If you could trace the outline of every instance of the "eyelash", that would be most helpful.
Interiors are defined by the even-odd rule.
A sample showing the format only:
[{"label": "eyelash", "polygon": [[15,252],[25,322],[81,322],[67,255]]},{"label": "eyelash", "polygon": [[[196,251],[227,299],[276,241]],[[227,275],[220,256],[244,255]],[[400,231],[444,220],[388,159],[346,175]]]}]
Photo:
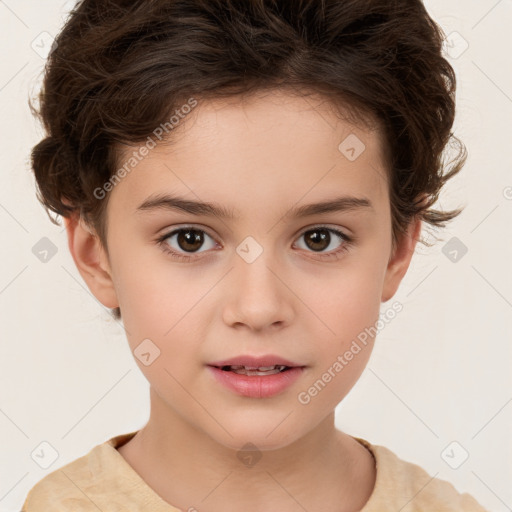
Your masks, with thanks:
[{"label": "eyelash", "polygon": [[[355,238],[349,236],[337,229],[321,225],[317,225],[304,230],[299,236],[299,238],[308,232],[313,231],[316,229],[324,229],[333,233],[339,237],[344,243],[340,248],[328,253],[315,253],[311,251],[322,259],[338,259],[340,255],[346,252],[354,242]],[[212,238],[206,231],[192,226],[187,226],[171,231],[163,235],[156,240],[159,246],[165,253],[169,254],[174,258],[181,261],[185,261],[189,262],[198,258],[197,256],[189,256],[169,248],[169,245],[165,243],[166,240],[176,234],[184,231],[191,230],[198,231],[206,234]],[[201,258],[207,257],[209,256],[202,256]]]}]

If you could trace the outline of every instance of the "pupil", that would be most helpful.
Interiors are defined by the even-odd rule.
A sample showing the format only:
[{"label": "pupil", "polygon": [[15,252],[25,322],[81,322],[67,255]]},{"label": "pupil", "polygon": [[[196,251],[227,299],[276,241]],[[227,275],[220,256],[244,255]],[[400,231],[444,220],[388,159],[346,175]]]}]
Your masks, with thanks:
[{"label": "pupil", "polygon": [[[194,230],[188,229],[190,230],[183,230],[178,233],[178,243],[181,249],[191,252],[195,250],[200,248],[203,242],[203,237],[200,231]],[[186,244],[193,245],[192,249],[186,248]],[[185,247],[183,246],[185,243]]]},{"label": "pupil", "polygon": [[[330,232],[325,229],[315,229],[306,233],[305,239],[307,244],[309,248],[320,251],[324,249],[329,246],[330,240]],[[308,243],[311,241],[313,243]]]}]

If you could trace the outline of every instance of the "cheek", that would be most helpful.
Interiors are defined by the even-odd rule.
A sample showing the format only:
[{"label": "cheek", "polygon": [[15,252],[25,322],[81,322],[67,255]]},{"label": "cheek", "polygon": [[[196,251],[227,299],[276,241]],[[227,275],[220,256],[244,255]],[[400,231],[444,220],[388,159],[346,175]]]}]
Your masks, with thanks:
[{"label": "cheek", "polygon": [[374,325],[379,317],[382,280],[382,275],[374,269],[362,264],[358,264],[341,268],[338,274],[332,273],[330,277],[322,283],[317,279],[310,282],[303,288],[304,297],[309,298],[304,301],[323,323],[325,333],[323,337],[327,342],[328,346],[334,346],[338,349],[342,348],[367,327]]},{"label": "cheek", "polygon": [[205,293],[204,286],[178,272],[165,276],[156,269],[147,267],[144,271],[128,273],[122,278],[120,305],[126,330],[126,336],[135,361],[148,381],[159,393],[170,394],[174,400],[180,399],[182,391],[178,383],[187,382],[194,373],[194,366],[200,367],[201,361],[199,357],[201,337],[197,331],[197,327],[200,322],[201,309],[205,304],[199,300]]},{"label": "cheek", "polygon": [[172,340],[178,338],[186,338],[192,344],[195,338],[190,333],[197,321],[197,316],[203,305],[200,299],[208,289],[207,280],[199,279],[183,269],[176,268],[171,269],[169,265],[149,264],[135,264],[136,257],[119,261],[116,268],[115,285],[123,320],[129,342],[132,350],[144,339],[148,338],[153,340],[161,349],[172,348]]},{"label": "cheek", "polygon": [[379,318],[380,308],[379,276],[372,276],[371,272],[359,270],[340,274],[339,280],[329,280],[329,287],[320,295],[319,290],[313,295],[310,287],[310,297],[316,296],[311,306],[321,321],[314,317],[316,336],[314,356],[315,363],[298,399],[301,407],[309,406],[320,416],[332,410],[350,391],[357,382],[368,362],[374,345],[375,327]]}]

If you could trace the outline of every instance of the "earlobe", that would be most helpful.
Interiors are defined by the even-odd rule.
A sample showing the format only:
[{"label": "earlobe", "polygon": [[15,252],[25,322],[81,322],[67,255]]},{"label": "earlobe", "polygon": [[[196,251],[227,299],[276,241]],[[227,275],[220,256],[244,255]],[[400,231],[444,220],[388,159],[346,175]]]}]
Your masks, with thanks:
[{"label": "earlobe", "polygon": [[65,218],[66,229],[68,237],[68,247],[79,272],[90,290],[97,299],[106,307],[111,308],[117,308],[119,304],[115,290],[110,267],[107,256],[98,236],[89,228],[76,213],[69,218]]},{"label": "earlobe", "polygon": [[398,242],[388,263],[385,276],[381,299],[381,302],[386,302],[394,296],[400,284],[408,269],[418,240],[421,232],[421,226],[422,224],[420,219],[415,219],[410,224],[406,234],[403,235]]}]

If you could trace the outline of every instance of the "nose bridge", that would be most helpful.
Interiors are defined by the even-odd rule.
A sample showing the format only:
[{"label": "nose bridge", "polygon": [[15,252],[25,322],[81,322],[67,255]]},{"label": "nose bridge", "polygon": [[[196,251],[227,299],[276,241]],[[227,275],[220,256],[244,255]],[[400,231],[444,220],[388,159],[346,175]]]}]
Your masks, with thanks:
[{"label": "nose bridge", "polygon": [[236,248],[236,256],[231,276],[228,316],[230,322],[242,322],[251,327],[256,327],[260,328],[276,322],[286,322],[290,320],[292,311],[291,296],[292,295],[279,277],[279,262],[273,249],[269,247],[265,247],[252,236],[247,236]]},{"label": "nose bridge", "polygon": [[[236,248],[237,256],[235,266],[235,275],[239,282],[240,286],[250,288],[250,292],[258,294],[261,292],[267,295],[270,290],[274,296],[275,289],[278,285],[276,276],[274,275],[277,271],[277,261],[274,250],[267,244],[263,245],[263,240],[260,244],[253,236],[247,236]],[[271,237],[267,237],[267,242]],[[271,297],[266,297],[267,301]]]}]

